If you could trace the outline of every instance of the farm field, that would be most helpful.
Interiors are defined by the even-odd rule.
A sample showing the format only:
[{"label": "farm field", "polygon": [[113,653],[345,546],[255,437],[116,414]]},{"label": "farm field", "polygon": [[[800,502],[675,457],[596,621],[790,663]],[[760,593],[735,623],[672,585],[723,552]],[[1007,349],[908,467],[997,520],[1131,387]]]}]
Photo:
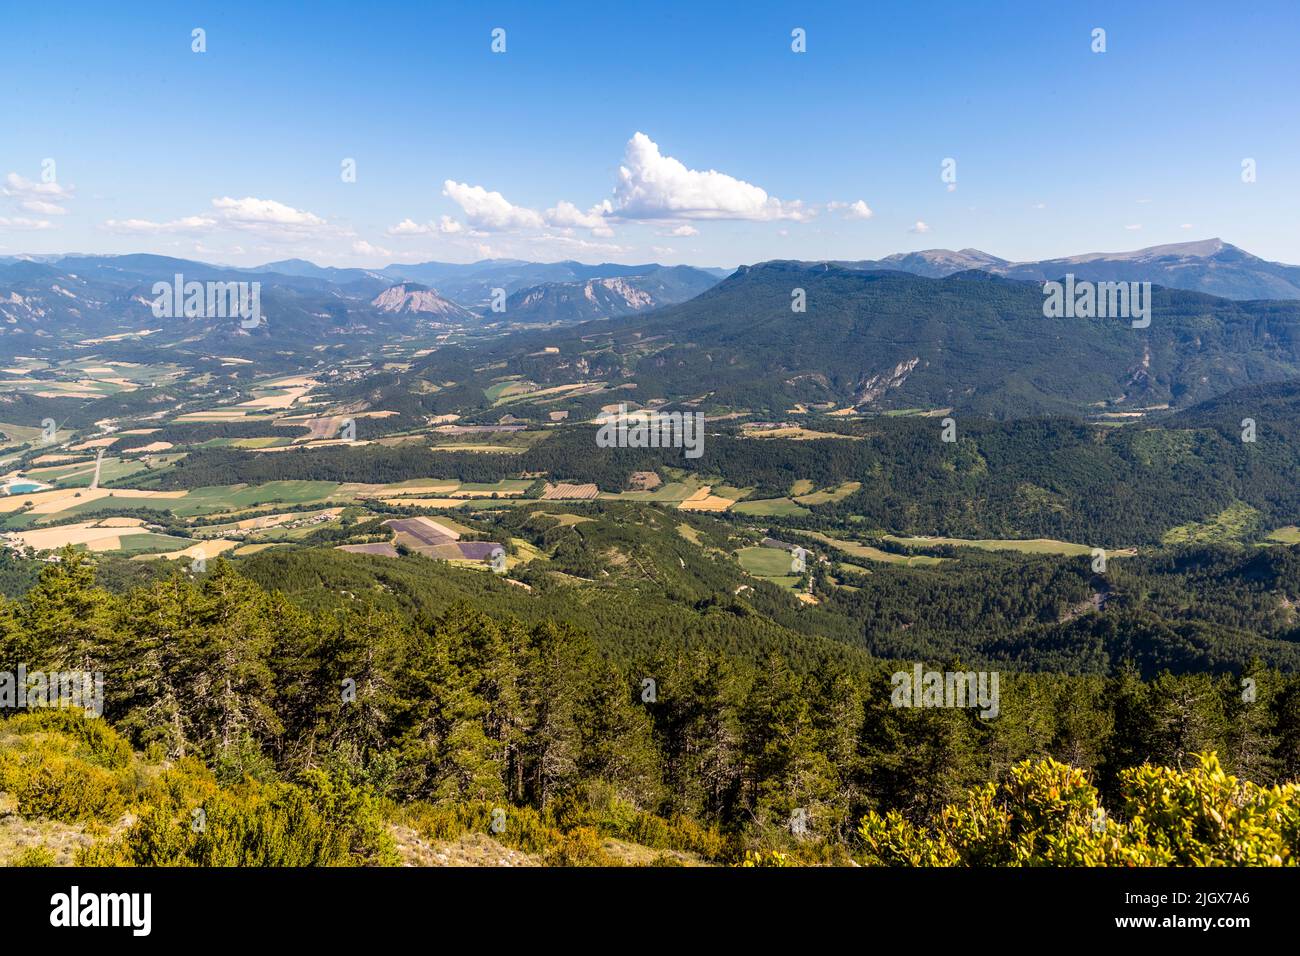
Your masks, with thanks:
[{"label": "farm field", "polygon": [[801,505],[814,506],[841,501],[861,489],[861,483],[856,481],[849,481],[841,484],[834,489],[817,491],[795,495],[792,487],[793,500]]},{"label": "farm field", "polygon": [[781,578],[788,577],[794,580],[798,577],[791,574],[792,558],[790,552],[781,549],[757,546],[740,549],[737,553],[737,558],[742,568],[754,576],[766,578]]},{"label": "farm field", "polygon": [[[1086,555],[1091,553],[1092,548],[1086,545],[1050,539],[965,539],[921,536],[913,537],[902,537],[886,534],[883,538],[911,547],[922,548],[938,546],[970,547],[988,550],[1008,550],[1031,554]],[[1109,552],[1109,554],[1122,554],[1127,552],[1121,551]]]},{"label": "farm field", "polygon": [[788,498],[775,498],[743,501],[734,505],[731,510],[740,514],[760,516],[803,516],[810,513],[807,509]]},{"label": "farm field", "polygon": [[892,553],[876,547],[852,541],[841,540],[822,533],[804,532],[810,536],[845,554],[870,561],[911,566],[934,566],[942,563],[944,559],[931,556],[919,555],[910,556]]}]

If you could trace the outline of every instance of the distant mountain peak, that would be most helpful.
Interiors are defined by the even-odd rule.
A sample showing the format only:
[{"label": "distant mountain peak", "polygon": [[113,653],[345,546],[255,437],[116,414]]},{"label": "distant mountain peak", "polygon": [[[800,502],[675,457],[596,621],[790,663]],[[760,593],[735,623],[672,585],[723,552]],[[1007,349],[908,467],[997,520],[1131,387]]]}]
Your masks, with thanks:
[{"label": "distant mountain peak", "polygon": [[475,317],[470,312],[426,286],[411,282],[404,282],[389,287],[380,293],[371,301],[371,305],[380,311],[385,313],[420,314],[459,320],[466,320]]}]

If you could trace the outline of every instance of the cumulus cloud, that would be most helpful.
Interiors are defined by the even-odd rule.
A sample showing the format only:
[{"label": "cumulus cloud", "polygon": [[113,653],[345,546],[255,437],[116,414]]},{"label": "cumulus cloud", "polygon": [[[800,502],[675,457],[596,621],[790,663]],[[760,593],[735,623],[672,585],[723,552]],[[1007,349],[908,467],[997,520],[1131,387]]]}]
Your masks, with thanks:
[{"label": "cumulus cloud", "polygon": [[907,230],[912,233],[923,234],[928,233],[932,231],[931,226],[923,221],[919,220],[914,223],[914,225]]},{"label": "cumulus cloud", "polygon": [[542,216],[534,210],[511,204],[500,192],[490,191],[481,186],[473,186],[448,179],[444,183],[443,194],[460,206],[469,225],[483,232],[504,232],[529,228],[541,228],[544,224]]},{"label": "cumulus cloud", "polygon": [[238,199],[223,197],[212,199],[212,206],[223,223],[234,228],[254,230],[287,231],[315,230],[327,225],[326,220],[309,212],[293,208],[274,200],[249,197]]},{"label": "cumulus cloud", "polygon": [[1143,228],[1141,224],[1130,224],[1123,227],[1128,231],[1139,231]]},{"label": "cumulus cloud", "polygon": [[294,208],[274,200],[249,197],[241,198],[221,197],[211,200],[212,213],[188,216],[168,221],[156,221],[137,217],[105,220],[103,228],[112,232],[127,234],[201,233],[223,229],[230,229],[256,233],[272,240],[299,239],[309,235],[349,235],[347,231],[337,229],[315,214]]},{"label": "cumulus cloud", "polygon": [[10,172],[5,178],[4,185],[0,189],[4,196],[12,200],[13,205],[22,211],[42,215],[66,215],[68,211],[59,204],[65,202],[73,197],[73,188],[63,186],[56,182],[37,182],[29,180],[14,172]]},{"label": "cumulus cloud", "polygon": [[433,231],[433,227],[427,224],[419,224],[408,217],[396,225],[388,227],[386,231],[387,235],[397,237],[426,235]]},{"label": "cumulus cloud", "polygon": [[671,235],[677,237],[691,237],[699,234],[699,230],[688,224],[684,224],[678,226],[671,230]]},{"label": "cumulus cloud", "polygon": [[832,211],[843,210],[843,218],[857,220],[866,220],[873,217],[874,213],[863,200],[858,200],[851,203],[847,202],[833,201],[827,204],[827,208]]},{"label": "cumulus cloud", "polygon": [[662,154],[658,145],[643,133],[638,132],[628,141],[615,192],[615,210],[621,217],[629,219],[724,219],[761,221],[786,219],[805,220],[814,214],[799,201],[786,202],[771,196],[762,188],[713,169],[705,171],[691,169],[677,159]]},{"label": "cumulus cloud", "polygon": [[589,228],[595,236],[612,236],[613,232],[604,218],[614,211],[612,204],[608,199],[603,201],[584,213],[573,203],[561,200],[554,208],[546,210],[546,220],[549,225],[559,228]]}]

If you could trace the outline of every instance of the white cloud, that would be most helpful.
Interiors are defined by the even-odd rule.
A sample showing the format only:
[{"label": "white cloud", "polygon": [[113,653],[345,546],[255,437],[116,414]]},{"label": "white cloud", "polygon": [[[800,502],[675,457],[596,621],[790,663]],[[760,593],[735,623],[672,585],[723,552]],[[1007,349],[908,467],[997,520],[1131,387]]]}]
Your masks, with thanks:
[{"label": "white cloud", "polygon": [[[0,193],[11,200],[13,207],[20,211],[40,216],[64,216],[69,211],[60,204],[73,198],[73,187],[65,187],[56,182],[37,182],[29,180],[14,172],[6,174]],[[5,228],[41,229],[52,228],[52,224],[45,220],[38,220],[27,217],[16,217],[2,221],[12,224]]]},{"label": "white cloud", "polygon": [[418,224],[408,217],[396,225],[388,227],[386,233],[390,236],[409,236],[428,235],[432,230],[432,226],[425,224]]},{"label": "white cloud", "polygon": [[617,254],[629,251],[627,247],[612,243],[595,242],[576,237],[549,233],[523,240],[526,244],[555,245],[586,251],[596,251],[607,254],[613,253]]},{"label": "white cloud", "polygon": [[612,203],[607,199],[592,207],[587,213],[583,213],[577,206],[570,202],[562,200],[553,208],[546,210],[546,220],[549,225],[559,228],[583,228],[590,229],[594,235],[607,237],[613,235],[612,229],[608,226],[605,217],[613,211]]},{"label": "white cloud", "polygon": [[1047,204],[1043,202],[1035,202],[1032,207],[1037,210],[1042,210],[1047,208]]},{"label": "white cloud", "polygon": [[5,196],[13,199],[20,204],[27,202],[63,202],[73,198],[73,187],[65,187],[56,182],[37,182],[29,180],[11,171],[5,178],[5,184],[0,190]]},{"label": "white cloud", "polygon": [[484,232],[502,232],[528,228],[540,228],[544,225],[542,216],[534,210],[513,205],[499,192],[486,190],[483,186],[473,186],[448,179],[444,183],[443,193],[461,208],[469,225]]},{"label": "white cloud", "polygon": [[25,217],[0,217],[0,228],[18,231],[35,231],[53,228],[53,224],[46,220],[36,220]]},{"label": "white cloud", "polygon": [[874,213],[863,200],[858,200],[851,203],[847,202],[833,201],[827,204],[827,209],[831,211],[844,210],[844,219],[865,220],[873,217]]},{"label": "white cloud", "polygon": [[112,232],[136,234],[154,234],[204,231],[216,225],[215,219],[199,216],[192,216],[167,222],[158,222],[142,219],[110,220],[105,221],[104,228]]},{"label": "white cloud", "polygon": [[677,237],[692,237],[699,234],[699,230],[688,224],[683,224],[671,230],[671,235]]},{"label": "white cloud", "polygon": [[237,199],[223,197],[212,200],[212,205],[225,225],[240,229],[297,232],[309,230],[315,231],[327,225],[326,220],[307,211],[299,210],[273,200],[248,197]]},{"label": "white cloud", "polygon": [[18,203],[19,207],[25,211],[45,215],[66,215],[68,210],[59,205],[41,200],[28,200]]},{"label": "white cloud", "polygon": [[346,237],[354,233],[330,225],[326,220],[312,213],[294,208],[273,200],[250,197],[239,199],[221,197],[211,200],[212,215],[193,215],[162,222],[142,218],[110,219],[103,222],[103,228],[112,232],[128,234],[200,233],[226,229],[254,232],[272,241],[297,240],[325,235]]},{"label": "white cloud", "polygon": [[3,191],[6,196],[38,196],[60,200],[66,200],[72,198],[74,191],[72,187],[65,187],[56,182],[37,182],[29,180],[16,173],[12,172],[6,175]]},{"label": "white cloud", "polygon": [[464,232],[465,228],[463,224],[449,216],[443,215],[439,222],[417,223],[413,219],[408,218],[394,226],[387,227],[386,234],[395,237],[409,237],[430,235],[434,233],[440,233],[444,235],[451,235]]},{"label": "white cloud", "polygon": [[1189,230],[1195,227],[1190,223],[1185,223],[1180,225],[1179,229]]},{"label": "white cloud", "polygon": [[659,146],[643,133],[638,132],[628,141],[615,192],[615,210],[621,217],[629,219],[726,219],[759,221],[785,219],[800,221],[811,218],[814,213],[798,201],[786,202],[771,196],[760,187],[715,170],[692,170],[675,158],[661,154]]},{"label": "white cloud", "polygon": [[1123,227],[1128,231],[1139,231],[1143,228],[1141,224],[1130,224]]},{"label": "white cloud", "polygon": [[376,246],[365,240],[358,240],[353,242],[351,248],[354,255],[366,257],[389,257],[393,254],[388,250],[384,248]]},{"label": "white cloud", "polygon": [[908,231],[912,233],[923,234],[931,232],[932,230],[931,226],[923,221],[918,220],[914,224]]}]

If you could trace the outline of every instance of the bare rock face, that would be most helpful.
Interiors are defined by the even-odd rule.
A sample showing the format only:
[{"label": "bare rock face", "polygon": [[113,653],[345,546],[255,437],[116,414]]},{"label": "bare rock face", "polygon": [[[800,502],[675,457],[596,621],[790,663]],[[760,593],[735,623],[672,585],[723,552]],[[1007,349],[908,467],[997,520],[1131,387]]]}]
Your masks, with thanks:
[{"label": "bare rock face", "polygon": [[473,314],[450,300],[443,297],[435,290],[413,283],[403,283],[391,287],[383,291],[371,301],[371,305],[382,312],[404,314],[416,313],[457,320],[466,320],[474,318]]}]

